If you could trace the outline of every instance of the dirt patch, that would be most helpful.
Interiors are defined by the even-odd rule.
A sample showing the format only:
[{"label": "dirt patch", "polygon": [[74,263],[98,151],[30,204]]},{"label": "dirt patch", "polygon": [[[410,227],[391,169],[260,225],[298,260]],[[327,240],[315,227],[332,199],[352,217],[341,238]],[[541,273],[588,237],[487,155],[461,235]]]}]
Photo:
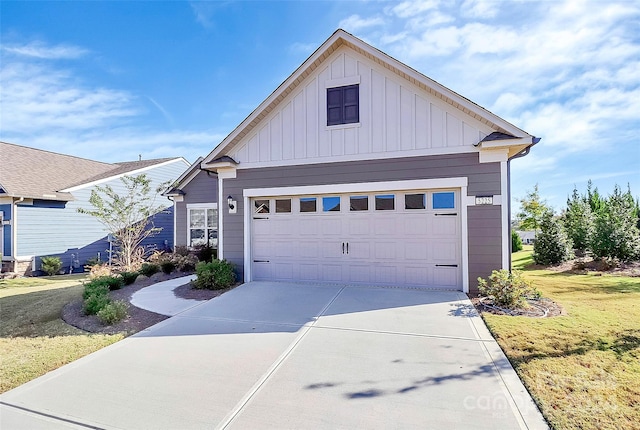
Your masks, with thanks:
[{"label": "dirt patch", "polygon": [[[71,302],[64,306],[62,310],[62,319],[68,324],[88,332],[109,334],[122,333],[130,335],[145,329],[155,324],[168,318],[168,316],[162,315],[139,308],[129,304],[128,312],[129,316],[124,320],[116,324],[110,326],[106,326],[101,323],[97,316],[91,315],[85,315],[83,312],[83,303],[80,298],[79,300]],[[175,272],[169,275],[162,273],[158,273],[149,278],[141,276],[137,279],[135,283],[109,293],[112,300],[123,300],[130,303],[131,296],[136,292],[155,283],[190,275],[191,273]]]},{"label": "dirt patch", "polygon": [[534,300],[527,300],[528,306],[527,308],[519,309],[506,309],[494,306],[490,299],[477,297],[472,297],[471,300],[477,311],[481,313],[486,312],[498,315],[503,315],[520,316],[536,318],[541,318],[554,317],[566,315],[565,309],[559,304],[547,298],[543,298]]},{"label": "dirt patch", "polygon": [[612,262],[604,260],[596,259],[587,256],[578,258],[552,266],[546,266],[534,265],[529,267],[532,269],[545,269],[559,272],[575,274],[590,274],[601,275],[605,274],[619,276],[640,277],[640,261],[628,262]]}]

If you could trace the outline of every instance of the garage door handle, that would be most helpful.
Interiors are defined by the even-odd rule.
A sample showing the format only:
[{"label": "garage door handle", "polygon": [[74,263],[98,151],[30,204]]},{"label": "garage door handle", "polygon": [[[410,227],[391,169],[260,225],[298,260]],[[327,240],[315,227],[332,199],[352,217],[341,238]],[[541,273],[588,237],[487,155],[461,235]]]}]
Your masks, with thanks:
[{"label": "garage door handle", "polygon": [[344,255],[345,251],[345,244],[343,241],[342,246],[342,252]]},{"label": "garage door handle", "polygon": [[436,213],[435,216],[457,216],[457,213]]},{"label": "garage door handle", "polygon": [[437,264],[434,266],[439,267],[458,267],[458,265],[456,264]]},{"label": "garage door handle", "polygon": [[268,263],[271,261],[267,260],[253,260],[253,262],[258,263]]},{"label": "garage door handle", "polygon": [[346,253],[349,254],[349,244],[347,241],[346,246]]}]

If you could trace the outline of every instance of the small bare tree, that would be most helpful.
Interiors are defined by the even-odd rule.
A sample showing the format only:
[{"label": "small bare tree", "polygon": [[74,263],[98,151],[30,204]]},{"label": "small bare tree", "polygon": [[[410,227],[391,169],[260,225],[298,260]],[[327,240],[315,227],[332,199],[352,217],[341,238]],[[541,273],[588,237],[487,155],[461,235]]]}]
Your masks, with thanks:
[{"label": "small bare tree", "polygon": [[161,184],[153,191],[151,187],[151,180],[144,174],[136,176],[123,176],[121,180],[125,189],[124,194],[120,195],[109,185],[104,186],[97,186],[92,191],[89,201],[94,209],[78,208],[78,212],[95,217],[103,224],[114,239],[116,263],[128,271],[135,270],[144,255],[144,250],[141,245],[144,240],[157,234],[163,229],[153,224],[153,216],[164,211],[165,207],[156,203],[157,198],[170,182]]}]

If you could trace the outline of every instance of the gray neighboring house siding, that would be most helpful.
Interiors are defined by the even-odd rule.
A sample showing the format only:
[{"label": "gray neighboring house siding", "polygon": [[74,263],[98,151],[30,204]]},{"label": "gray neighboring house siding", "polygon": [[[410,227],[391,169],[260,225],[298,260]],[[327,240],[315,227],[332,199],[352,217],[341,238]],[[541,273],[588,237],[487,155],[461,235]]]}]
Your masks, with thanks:
[{"label": "gray neighboring house siding", "polygon": [[[241,197],[245,188],[266,187],[297,186],[424,179],[467,177],[469,182],[467,192],[469,196],[492,194],[501,194],[500,183],[500,163],[478,163],[478,154],[449,155],[381,160],[375,160],[255,169],[238,169],[236,179],[224,179],[223,184],[223,195],[230,195],[238,197],[238,214],[244,213],[244,206]],[[477,276],[487,277],[492,270],[500,267],[502,254],[500,210],[500,206],[474,206],[468,208],[469,258],[469,286],[471,292],[477,291]],[[244,277],[244,216],[223,216],[223,230],[224,258],[236,264],[240,278]]]},{"label": "gray neighboring house siding", "polygon": [[196,204],[217,203],[218,197],[218,183],[216,175],[205,171],[199,171],[195,177],[187,184],[180,189],[184,192],[183,201],[179,201],[175,203],[176,219],[175,229],[176,235],[175,246],[186,246],[188,236],[187,232],[188,226],[187,205],[192,204]]}]

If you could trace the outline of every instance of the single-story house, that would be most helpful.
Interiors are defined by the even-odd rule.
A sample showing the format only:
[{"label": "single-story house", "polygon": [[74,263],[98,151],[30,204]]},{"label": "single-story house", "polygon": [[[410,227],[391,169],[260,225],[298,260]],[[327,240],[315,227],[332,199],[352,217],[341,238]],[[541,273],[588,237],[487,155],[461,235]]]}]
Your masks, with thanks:
[{"label": "single-story house", "polygon": [[536,231],[516,231],[516,232],[520,238],[523,244],[530,245],[534,244],[536,235]]},{"label": "single-story house", "polygon": [[[77,208],[92,208],[89,202],[91,191],[97,186],[109,185],[117,192],[122,192],[124,188],[120,178],[125,175],[134,176],[145,173],[154,186],[177,179],[189,164],[184,158],[179,157],[116,163],[105,163],[8,143],[0,142],[0,235],[0,248],[2,256],[2,270],[25,274],[39,274],[40,257],[53,255],[61,257],[65,271],[81,270],[88,259],[99,258],[104,261],[108,259],[109,244],[105,228],[97,219],[89,215],[78,213]],[[161,233],[146,241],[142,245],[160,248],[173,248],[173,209],[170,202],[160,195],[157,204],[167,202],[167,212],[156,215],[154,219],[155,225],[163,228]]]},{"label": "single-story house", "polygon": [[167,194],[175,201],[175,244],[196,245],[206,239],[218,248],[219,257],[236,264],[239,277],[245,281],[258,280],[323,282],[477,291],[477,276],[487,277],[492,270],[510,267],[509,160],[526,155],[539,139],[346,32],[338,29],[207,156],[192,165]]}]

